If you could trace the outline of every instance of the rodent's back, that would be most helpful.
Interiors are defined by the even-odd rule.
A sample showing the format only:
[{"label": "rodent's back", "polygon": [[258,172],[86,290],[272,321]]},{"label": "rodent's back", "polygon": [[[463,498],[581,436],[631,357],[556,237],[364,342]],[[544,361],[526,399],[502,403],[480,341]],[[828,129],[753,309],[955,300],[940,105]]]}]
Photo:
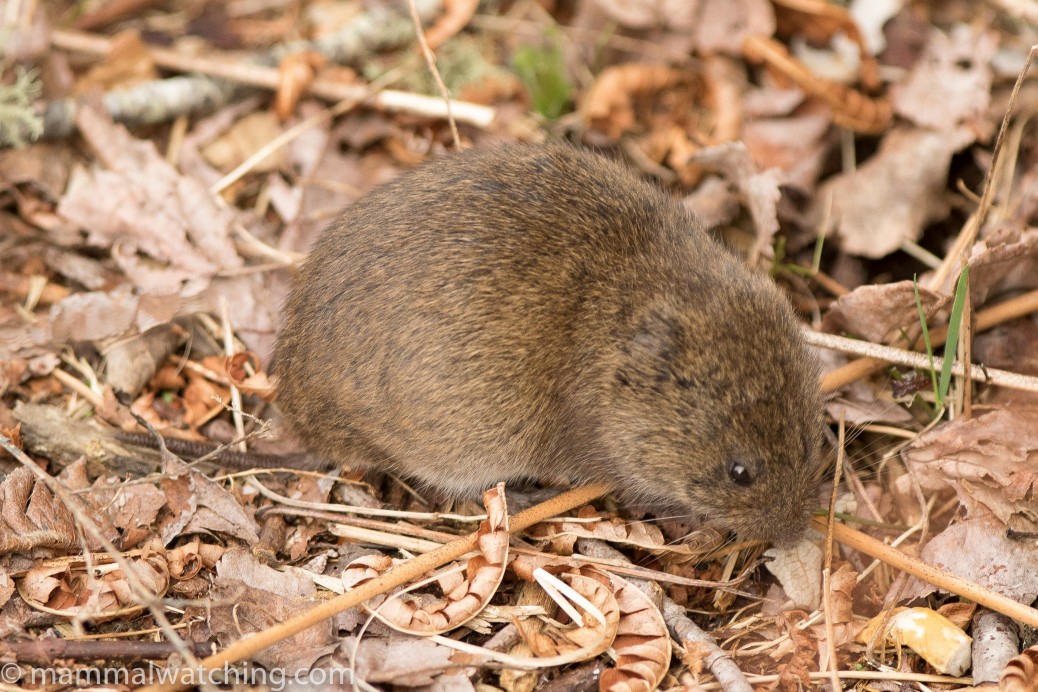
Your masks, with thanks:
[{"label": "rodent's back", "polygon": [[[281,408],[303,440],[317,452],[342,461],[390,467],[435,486],[465,492],[513,478],[611,480],[641,494],[716,513],[695,487],[725,482],[734,454],[752,461],[757,495],[785,476],[789,519],[802,514],[815,437],[764,422],[757,407],[784,406],[770,414],[782,418],[790,401],[817,407],[814,380],[788,307],[767,279],[752,274],[696,227],[691,217],[656,188],[596,155],[558,145],[545,147],[512,146],[471,151],[422,166],[356,202],[322,234],[296,277],[275,354]],[[739,439],[739,426],[755,426],[772,439],[749,442]],[[738,511],[721,519],[745,533],[751,530]],[[787,457],[780,467],[758,459],[762,454]],[[778,357],[769,367],[768,349]]]}]

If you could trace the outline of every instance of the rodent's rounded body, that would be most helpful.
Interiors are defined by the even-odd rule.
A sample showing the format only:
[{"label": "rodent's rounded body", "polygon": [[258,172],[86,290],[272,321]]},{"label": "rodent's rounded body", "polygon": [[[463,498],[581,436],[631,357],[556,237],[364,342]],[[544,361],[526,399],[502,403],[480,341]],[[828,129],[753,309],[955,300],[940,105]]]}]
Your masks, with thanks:
[{"label": "rodent's rounded body", "polygon": [[504,479],[612,483],[619,491],[710,518],[746,537],[788,541],[801,533],[816,493],[821,422],[817,378],[786,300],[768,278],[752,272],[705,234],[679,204],[617,164],[569,146],[512,146],[470,151],[421,166],[356,202],[322,233],[298,273],[286,305],[275,356],[279,406],[303,443],[334,462],[383,468],[456,493],[473,493]]}]

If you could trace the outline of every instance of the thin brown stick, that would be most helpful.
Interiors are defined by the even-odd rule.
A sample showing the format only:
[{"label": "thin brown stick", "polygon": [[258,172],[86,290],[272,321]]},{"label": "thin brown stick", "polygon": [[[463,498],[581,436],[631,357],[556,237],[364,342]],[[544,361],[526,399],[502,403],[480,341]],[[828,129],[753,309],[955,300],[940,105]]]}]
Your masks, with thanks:
[{"label": "thin brown stick", "polygon": [[[881,359],[886,362],[913,368],[926,369],[932,367],[940,371],[946,359],[934,356],[932,362],[925,354],[824,333],[815,332],[809,329],[804,329],[806,343],[824,348]],[[995,368],[976,367],[971,369],[969,374],[972,380],[1023,391],[1038,392],[1038,378]],[[954,361],[951,370],[953,374],[961,377],[965,375],[965,369],[961,361]]]},{"label": "thin brown stick", "polygon": [[[434,551],[420,555],[394,567],[380,576],[316,607],[275,626],[239,640],[222,651],[201,661],[201,670],[210,670],[248,658],[268,647],[364,601],[410,581],[446,563],[459,558],[477,548],[478,532],[473,533],[446,544]],[[511,532],[518,532],[546,519],[584,504],[608,492],[609,486],[600,484],[572,489],[510,518],[509,523]],[[182,669],[178,674],[176,683],[151,685],[143,689],[147,692],[171,692],[188,687],[197,676],[193,669]]]},{"label": "thin brown stick", "polygon": [[929,281],[929,287],[933,290],[941,291],[954,270],[963,265],[969,249],[973,244],[991,205],[993,182],[1009,122],[1013,114],[1018,96],[1031,63],[1038,54],[1038,43],[1031,47],[1026,60],[1018,75],[997,136],[990,164],[986,173],[983,191],[977,209],[971,214],[952,247]]},{"label": "thin brown stick", "polygon": [[[993,306],[984,309],[977,313],[974,328],[974,332],[981,332],[1003,323],[1038,311],[1038,290],[1034,290]],[[867,376],[886,366],[888,361],[876,358],[861,358],[828,372],[821,379],[821,389],[825,392],[835,391],[845,385]],[[947,335],[947,327],[943,326],[931,330],[931,345],[935,347],[944,345]]]},{"label": "thin brown stick", "polygon": [[[6,639],[2,645],[13,654],[17,662],[39,665],[53,665],[55,659],[92,660],[135,660],[148,659],[163,660],[178,652],[178,648],[171,642],[135,641],[100,641],[46,637],[41,639],[29,640]],[[212,652],[213,646],[207,642],[189,642],[189,648],[197,657],[203,657]]]},{"label": "thin brown stick", "polygon": [[[832,524],[833,536],[837,541],[944,590],[977,603],[1032,627],[1038,627],[1038,610],[1034,609],[936,566],[924,562],[918,558],[901,552],[868,535],[842,524]],[[827,531],[825,519],[817,517],[812,521],[818,531]]]},{"label": "thin brown stick", "polygon": [[437,86],[446,105],[447,119],[451,132],[456,152],[461,150],[461,141],[453,113],[450,94],[442,78],[436,65],[435,57],[427,41],[414,0],[407,0],[421,50],[429,70]]},{"label": "thin brown stick", "polygon": [[[277,69],[229,58],[198,57],[183,55],[168,49],[149,47],[149,54],[157,66],[185,73],[195,73],[236,83],[273,91],[278,88],[279,76]],[[430,117],[446,117],[442,99],[392,90],[382,90],[372,96],[364,85],[346,84],[339,80],[318,77],[311,83],[308,92],[318,98],[332,102],[370,100],[374,106],[392,112],[405,112]],[[54,30],[51,35],[51,45],[58,49],[100,55],[107,55],[113,43],[108,39],[76,31]],[[479,127],[487,127],[496,115],[496,109],[476,103],[451,101],[451,112],[455,120]]]},{"label": "thin brown stick", "polygon": [[838,668],[835,638],[835,628],[832,616],[831,573],[833,549],[833,528],[835,521],[836,504],[844,458],[845,436],[846,430],[842,414],[839,421],[839,433],[837,449],[837,458],[830,500],[826,536],[825,565],[822,575],[823,579],[823,598],[826,636],[829,661],[830,682],[834,691],[843,689]]}]

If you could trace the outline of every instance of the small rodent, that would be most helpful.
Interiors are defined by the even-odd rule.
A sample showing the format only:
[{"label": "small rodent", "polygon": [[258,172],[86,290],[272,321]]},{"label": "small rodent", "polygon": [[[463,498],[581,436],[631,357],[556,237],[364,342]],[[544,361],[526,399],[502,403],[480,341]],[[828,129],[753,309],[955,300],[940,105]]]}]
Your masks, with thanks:
[{"label": "small rodent", "polygon": [[647,500],[663,511],[701,515],[744,538],[789,543],[801,534],[816,500],[822,426],[818,377],[788,302],[768,277],[753,272],[705,233],[681,205],[619,164],[567,145],[511,145],[471,150],[422,165],[352,204],[320,236],[295,277],[274,355],[279,407],[303,443],[332,462],[389,470],[456,494],[472,494],[499,481],[610,482],[624,496]]}]

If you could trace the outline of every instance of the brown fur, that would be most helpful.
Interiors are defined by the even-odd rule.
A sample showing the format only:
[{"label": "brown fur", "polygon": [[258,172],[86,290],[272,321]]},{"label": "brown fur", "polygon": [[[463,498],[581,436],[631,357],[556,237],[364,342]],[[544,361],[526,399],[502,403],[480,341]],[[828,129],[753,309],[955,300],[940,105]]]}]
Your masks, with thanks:
[{"label": "brown fur", "polygon": [[[769,279],[752,272],[706,235],[681,206],[619,165],[569,146],[511,146],[470,151],[422,166],[354,203],[322,234],[295,279],[276,351],[280,407],[304,443],[335,462],[384,468],[456,493],[472,493],[501,480],[608,481],[623,493],[704,515],[744,537],[786,541],[800,535],[815,497],[821,423],[817,379],[786,301]],[[732,480],[729,464],[740,460],[754,477],[749,487]]]}]

